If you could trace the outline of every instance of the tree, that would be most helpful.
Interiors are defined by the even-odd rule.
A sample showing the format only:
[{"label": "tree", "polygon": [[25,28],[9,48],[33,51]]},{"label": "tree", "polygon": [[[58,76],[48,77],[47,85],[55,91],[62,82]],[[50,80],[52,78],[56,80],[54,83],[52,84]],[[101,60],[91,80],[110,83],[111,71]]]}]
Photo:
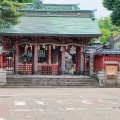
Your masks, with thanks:
[{"label": "tree", "polygon": [[101,30],[102,34],[102,36],[100,38],[101,43],[104,44],[108,42],[109,40],[110,35],[110,31],[104,28],[99,29]]},{"label": "tree", "polygon": [[16,0],[20,3],[33,3],[35,1],[33,0]]},{"label": "tree", "polygon": [[16,2],[12,2],[7,0],[1,0],[0,4],[1,8],[0,15],[0,30],[4,28],[9,28],[10,26],[18,24],[20,21],[19,22],[19,17],[22,16],[22,13],[18,12],[17,9],[23,7],[23,5]]},{"label": "tree", "polygon": [[103,0],[103,3],[104,7],[111,11],[112,11],[111,17],[112,21],[113,24],[117,26],[120,26],[120,0]]},{"label": "tree", "polygon": [[98,22],[99,22],[99,26],[100,28],[104,28],[110,30],[110,32],[112,27],[113,27],[112,21],[111,23],[111,18],[109,17],[102,17],[104,18],[100,18]]},{"label": "tree", "polygon": [[116,37],[120,34],[120,27],[113,25],[110,17],[103,17],[105,18],[100,18],[99,21],[99,26],[102,33],[102,37],[101,35],[100,39],[102,43],[103,44],[104,44],[109,41],[110,33],[113,33],[113,36]]},{"label": "tree", "polygon": [[35,1],[33,0],[23,0],[24,3],[33,3]]}]

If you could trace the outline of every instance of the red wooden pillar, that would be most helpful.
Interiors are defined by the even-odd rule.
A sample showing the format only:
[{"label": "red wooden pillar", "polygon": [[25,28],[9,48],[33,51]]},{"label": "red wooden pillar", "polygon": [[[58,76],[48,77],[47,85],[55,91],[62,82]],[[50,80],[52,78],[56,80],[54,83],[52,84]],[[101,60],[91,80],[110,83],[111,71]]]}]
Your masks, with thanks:
[{"label": "red wooden pillar", "polygon": [[78,75],[80,72],[80,59],[81,47],[80,46],[76,46],[76,74]]},{"label": "red wooden pillar", "polygon": [[84,70],[86,74],[86,64],[87,66],[86,56],[84,59]]},{"label": "red wooden pillar", "polygon": [[67,53],[70,54],[70,47],[68,45]]},{"label": "red wooden pillar", "polygon": [[0,68],[2,68],[2,64],[1,66],[2,63],[2,59],[1,61],[2,57],[2,54],[0,54]]},{"label": "red wooden pillar", "polygon": [[65,47],[62,47],[61,52],[61,74],[64,75],[65,73]]},{"label": "red wooden pillar", "polygon": [[50,66],[51,62],[51,45],[49,45],[48,54],[48,63]]},{"label": "red wooden pillar", "polygon": [[61,72],[61,54],[60,47],[58,47],[58,73],[60,76]]},{"label": "red wooden pillar", "polygon": [[17,74],[18,74],[18,58],[19,52],[18,39],[15,44],[15,51],[16,49],[15,56],[15,61],[14,59],[15,63],[15,69],[14,73]]},{"label": "red wooden pillar", "polygon": [[24,52],[25,53],[27,54],[27,45],[25,45]]},{"label": "red wooden pillar", "polygon": [[105,55],[103,55],[102,66],[102,70],[106,69],[105,68]]},{"label": "red wooden pillar", "polygon": [[2,53],[1,60],[1,68],[3,68],[3,55]]},{"label": "red wooden pillar", "polygon": [[0,68],[2,68],[2,63],[3,65],[2,59],[2,55],[3,57],[2,52],[2,46],[0,46]]},{"label": "red wooden pillar", "polygon": [[33,66],[34,64],[33,70],[33,74],[37,74],[38,72],[38,52],[37,45],[37,41],[35,41],[34,50],[34,62]]}]

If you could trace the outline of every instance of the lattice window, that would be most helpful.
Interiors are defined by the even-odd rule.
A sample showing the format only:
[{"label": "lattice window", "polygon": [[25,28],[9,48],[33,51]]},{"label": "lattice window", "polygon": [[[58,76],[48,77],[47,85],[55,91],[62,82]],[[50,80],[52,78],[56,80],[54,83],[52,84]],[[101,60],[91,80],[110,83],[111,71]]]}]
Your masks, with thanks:
[{"label": "lattice window", "polygon": [[58,75],[58,66],[56,65],[51,65],[45,64],[47,65],[38,65],[38,74],[41,75]]},{"label": "lattice window", "polygon": [[28,64],[24,65],[25,64],[19,64],[18,67],[18,74],[23,75],[31,75],[32,73],[32,64]]}]

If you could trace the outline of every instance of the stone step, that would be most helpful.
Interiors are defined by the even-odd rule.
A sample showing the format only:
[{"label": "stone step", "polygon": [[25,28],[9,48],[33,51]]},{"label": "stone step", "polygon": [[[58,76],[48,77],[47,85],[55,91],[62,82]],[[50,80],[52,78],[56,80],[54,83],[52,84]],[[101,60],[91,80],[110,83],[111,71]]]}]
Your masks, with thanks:
[{"label": "stone step", "polygon": [[95,80],[47,80],[49,81],[45,80],[7,80],[8,85],[10,83],[30,83],[28,82],[36,83],[40,83],[45,82],[49,83],[54,82],[58,83],[61,82],[79,82],[81,83],[84,82],[82,83],[87,82],[85,83],[89,82],[90,83],[99,82]]},{"label": "stone step", "polygon": [[48,82],[29,82],[31,81],[27,82],[29,81],[21,82],[16,82],[18,81],[14,82],[11,82],[6,85],[10,86],[14,86],[12,85],[17,86],[22,86],[20,85],[25,86],[99,86],[99,83],[97,82],[82,82],[84,81],[80,82],[71,82],[73,81],[69,82],[60,82],[62,81],[56,82],[52,82],[54,81]]},{"label": "stone step", "polygon": [[93,85],[95,86],[87,85],[83,86],[79,85],[80,86],[76,85],[78,86],[74,85],[68,85],[67,86],[63,85],[65,86],[61,85],[63,86],[58,85],[54,86],[56,85],[53,85],[49,86],[51,85],[45,86],[37,86],[33,85],[35,86],[31,85],[7,85],[3,86],[0,86],[0,87],[5,88],[102,88],[98,85]]},{"label": "stone step", "polygon": [[31,85],[41,85],[44,84],[42,85],[47,84],[45,85],[50,84],[56,85],[63,84],[92,84],[90,85],[95,84],[99,83],[97,82],[54,82],[50,81],[52,82],[21,82],[23,83],[19,82],[11,82],[7,84],[24,84],[28,85],[26,84]]},{"label": "stone step", "polygon": [[47,80],[47,79],[40,80],[32,79],[33,80],[27,79],[29,80],[21,79],[7,79],[7,83],[16,82],[99,82],[96,80],[92,80],[94,79],[89,80],[85,80],[75,79],[71,80],[67,79],[55,80],[57,79],[51,79]]},{"label": "stone step", "polygon": [[57,84],[61,83],[65,83],[63,84],[68,83],[72,83],[70,84],[74,83],[77,84],[78,83],[83,84],[84,83],[88,84],[86,83],[93,83],[91,84],[96,83],[98,83],[98,81],[94,80],[74,80],[76,81],[72,80],[17,80],[13,79],[15,80],[7,80],[7,84],[14,84],[12,83],[17,84],[23,84],[21,83],[28,84],[32,84],[30,83],[34,84],[38,84],[47,83],[47,84],[51,83],[49,84],[53,83],[51,84],[57,83]]},{"label": "stone step", "polygon": [[43,77],[42,75],[42,78],[37,76],[38,77],[30,76],[31,77],[27,76],[29,77],[25,76],[26,77],[22,76],[10,76],[12,77],[7,77],[7,83],[6,87],[18,86],[19,88],[19,86],[26,87],[33,87],[31,86],[35,87],[52,86],[72,86],[87,87],[99,87],[99,83],[98,80],[91,78],[88,76],[68,76],[62,77],[64,76],[59,77],[61,76],[56,77],[52,76],[49,77],[45,76]]}]

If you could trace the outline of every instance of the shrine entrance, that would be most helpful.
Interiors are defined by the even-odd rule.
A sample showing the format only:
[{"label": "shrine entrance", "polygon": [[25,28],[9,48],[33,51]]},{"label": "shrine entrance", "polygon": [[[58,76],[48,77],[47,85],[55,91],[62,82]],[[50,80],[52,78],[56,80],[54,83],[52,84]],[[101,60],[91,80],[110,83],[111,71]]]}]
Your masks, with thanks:
[{"label": "shrine entrance", "polygon": [[[76,37],[76,39],[71,37],[62,37],[64,38],[56,37],[58,38],[52,37],[43,37],[37,36],[39,37],[29,36],[25,36],[27,37],[21,36],[9,36],[7,37],[3,37],[3,49],[8,51],[8,53],[7,55],[3,57],[3,63],[4,63],[3,67],[4,69],[12,71],[12,74],[27,75],[34,75],[32,74],[41,75],[80,75],[84,74],[84,61],[85,63],[84,54],[84,44],[90,40],[90,38],[82,38]],[[23,54],[26,54],[27,56],[26,62],[23,62],[22,58]],[[9,40],[9,44],[8,46],[8,42]],[[14,41],[11,40],[15,39],[14,40]],[[78,39],[77,41],[75,40]],[[84,39],[84,43],[83,41]]]}]

